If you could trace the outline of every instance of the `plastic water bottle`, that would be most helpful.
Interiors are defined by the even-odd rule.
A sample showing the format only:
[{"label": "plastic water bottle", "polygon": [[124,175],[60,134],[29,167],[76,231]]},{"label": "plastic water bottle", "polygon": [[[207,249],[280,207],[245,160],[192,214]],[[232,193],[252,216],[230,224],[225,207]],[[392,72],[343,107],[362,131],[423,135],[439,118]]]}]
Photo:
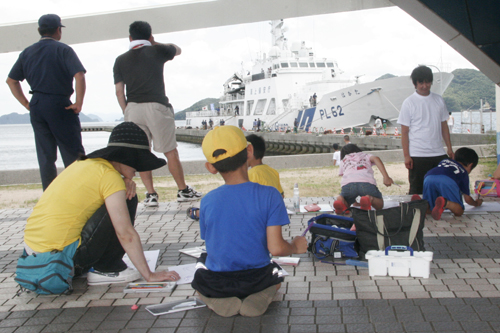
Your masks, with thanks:
[{"label": "plastic water bottle", "polygon": [[293,203],[295,212],[300,212],[300,198],[298,184],[299,183],[295,183],[293,193]]}]

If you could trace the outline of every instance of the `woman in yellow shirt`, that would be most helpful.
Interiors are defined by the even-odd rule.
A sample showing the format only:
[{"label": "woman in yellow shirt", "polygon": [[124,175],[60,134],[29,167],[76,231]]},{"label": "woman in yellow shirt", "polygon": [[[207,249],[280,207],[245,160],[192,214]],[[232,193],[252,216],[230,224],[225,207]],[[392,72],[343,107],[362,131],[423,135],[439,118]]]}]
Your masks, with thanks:
[{"label": "woman in yellow shirt", "polygon": [[[67,246],[77,241],[79,245],[73,258],[76,276],[88,271],[87,279],[89,285],[94,285],[134,281],[142,276],[148,281],[154,282],[179,279],[177,272],[151,272],[145,259],[140,239],[133,226],[138,201],[135,191],[135,184],[132,179],[137,171],[150,171],[166,165],[165,160],[157,158],[149,149],[149,141],[146,133],[135,124],[130,122],[125,122],[116,126],[111,133],[107,147],[80,158],[63,171],[50,185],[45,191],[28,219],[24,236],[26,254],[49,252],[55,250],[61,251]],[[122,259],[125,251],[138,271],[128,268]]]}]

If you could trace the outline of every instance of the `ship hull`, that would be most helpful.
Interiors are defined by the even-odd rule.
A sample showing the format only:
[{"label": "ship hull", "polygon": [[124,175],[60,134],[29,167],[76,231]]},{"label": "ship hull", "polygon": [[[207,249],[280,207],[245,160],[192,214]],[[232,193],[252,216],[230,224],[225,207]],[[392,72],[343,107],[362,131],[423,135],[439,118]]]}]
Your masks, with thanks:
[{"label": "ship hull", "polygon": [[[232,110],[230,114],[224,114],[224,111],[207,111],[191,112],[185,125],[194,128],[201,128],[203,120],[207,121],[212,120],[214,125],[219,125],[222,119],[226,125],[232,125],[249,130],[255,130],[253,124],[256,119],[260,119],[262,124],[260,128],[272,131],[285,131],[293,128],[294,121],[297,117],[300,130],[308,132],[322,132],[327,131],[338,132],[342,130],[348,131],[352,128],[372,128],[377,117],[387,120],[388,131],[393,133],[403,101],[415,91],[410,77],[404,76],[353,85],[330,92],[324,93],[316,106],[307,107],[308,102],[305,96],[309,96],[307,91],[303,93],[301,106],[294,108],[290,106],[287,111],[285,105],[274,105],[275,110],[273,114],[247,114],[243,106],[263,101],[263,107],[266,111],[269,107],[268,103],[279,101],[285,96],[291,96],[284,88],[280,91],[278,82],[272,79],[264,80],[263,84],[273,88],[269,90],[275,93],[258,99],[246,98],[228,100],[220,99],[225,110]],[[449,73],[439,73],[435,75],[435,80],[432,91],[441,95],[453,79],[453,75]],[[241,114],[235,115],[234,110],[235,105],[240,105]],[[299,96],[300,92],[293,90],[293,94]]]}]

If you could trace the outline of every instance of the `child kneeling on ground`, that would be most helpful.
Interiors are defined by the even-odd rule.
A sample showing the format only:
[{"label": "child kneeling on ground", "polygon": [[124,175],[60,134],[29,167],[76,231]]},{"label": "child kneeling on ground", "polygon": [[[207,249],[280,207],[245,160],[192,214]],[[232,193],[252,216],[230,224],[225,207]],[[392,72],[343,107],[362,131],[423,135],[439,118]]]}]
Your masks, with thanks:
[{"label": "child kneeling on ground", "polygon": [[476,152],[469,148],[464,147],[459,149],[455,152],[455,159],[445,159],[440,162],[438,166],[432,169],[426,174],[424,179],[423,198],[429,202],[429,211],[435,220],[439,220],[444,209],[448,209],[456,216],[461,216],[464,211],[464,206],[462,196],[469,205],[474,206],[481,206],[483,200],[479,198],[475,201],[470,195],[469,174],[478,165],[478,156]]},{"label": "child kneeling on ground", "polygon": [[270,254],[284,256],[306,252],[307,244],[305,237],[297,236],[290,244],[282,238],[282,225],[290,224],[282,196],[274,187],[260,185],[249,181],[247,159],[253,155],[253,146],[249,145],[242,131],[234,126],[217,127],[206,135],[202,144],[203,153],[207,159],[206,168],[212,174],[220,173],[226,184],[210,192],[202,199],[200,209],[200,236],[205,240],[207,253],[201,257],[198,263],[192,286],[200,295],[200,299],[206,303],[208,307],[221,316],[227,317],[239,314],[250,317],[262,315],[268,308],[283,280],[279,267],[270,261]]},{"label": "child kneeling on ground", "polygon": [[356,197],[361,197],[359,205],[361,209],[370,210],[372,206],[376,209],[382,209],[384,205],[382,194],[377,188],[372,165],[375,164],[382,174],[384,185],[389,186],[394,183],[388,174],[383,163],[379,157],[364,153],[359,147],[354,144],[348,144],[341,149],[341,158],[342,162],[339,171],[339,175],[342,176],[341,185],[341,193],[334,202],[334,208],[337,215],[344,214],[348,208],[353,204],[357,206]]}]

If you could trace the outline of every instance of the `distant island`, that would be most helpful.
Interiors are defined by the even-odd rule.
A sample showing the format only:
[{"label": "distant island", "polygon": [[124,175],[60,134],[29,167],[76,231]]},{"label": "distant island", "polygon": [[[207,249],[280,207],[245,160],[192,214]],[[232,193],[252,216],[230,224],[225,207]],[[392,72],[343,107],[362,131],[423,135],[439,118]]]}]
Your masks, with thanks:
[{"label": "distant island", "polygon": [[[469,109],[479,109],[480,98],[488,102],[494,111],[496,106],[494,83],[479,71],[472,69],[457,69],[452,72],[454,78],[443,95],[448,111],[453,112],[458,112]],[[219,108],[219,98],[205,98],[195,103],[187,109],[175,113],[175,120],[186,120],[186,112],[199,111],[206,107],[210,110],[213,104],[214,109]],[[0,124],[30,124],[30,118],[28,113],[24,114],[13,113],[0,116]],[[80,118],[81,122],[102,122],[103,120],[98,115],[80,113]],[[376,79],[377,80],[390,78],[395,76],[388,73]],[[116,120],[119,121],[123,120],[123,118]]]}]

